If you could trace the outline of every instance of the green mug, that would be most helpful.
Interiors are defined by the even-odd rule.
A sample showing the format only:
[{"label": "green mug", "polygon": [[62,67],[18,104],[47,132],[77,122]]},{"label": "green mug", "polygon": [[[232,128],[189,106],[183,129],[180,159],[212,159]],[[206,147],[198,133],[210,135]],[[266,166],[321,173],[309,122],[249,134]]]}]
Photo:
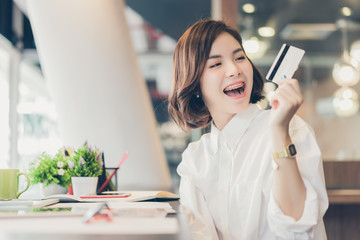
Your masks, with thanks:
[{"label": "green mug", "polygon": [[[22,173],[17,169],[0,169],[0,200],[3,199],[16,199],[24,192],[28,189],[30,184],[30,180],[27,174],[26,173]],[[19,176],[21,175],[25,176],[27,181],[27,185],[25,189],[24,190],[19,192],[18,190],[19,184]]]}]

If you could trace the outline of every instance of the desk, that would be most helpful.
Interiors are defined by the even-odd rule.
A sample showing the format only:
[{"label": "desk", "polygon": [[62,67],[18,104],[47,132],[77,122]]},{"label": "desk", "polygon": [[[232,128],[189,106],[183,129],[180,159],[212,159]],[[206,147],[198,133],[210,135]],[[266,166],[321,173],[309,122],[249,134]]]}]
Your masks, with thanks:
[{"label": "desk", "polygon": [[360,189],[329,189],[331,190],[327,190],[329,201],[330,204],[360,204]]},{"label": "desk", "polygon": [[[2,233],[0,230],[0,239],[3,240],[67,240],[126,240],[137,240],[141,239],[152,240],[186,240],[191,239],[187,219],[185,214],[182,210],[178,201],[171,201],[170,204],[174,209],[178,213],[174,214],[169,214],[168,218],[176,218],[179,224],[179,229],[178,233],[174,234],[148,234],[128,235],[90,234],[72,234],[66,233],[66,229],[62,232],[56,232],[49,234],[34,233],[30,234],[9,233]],[[31,218],[26,220],[31,224]]]},{"label": "desk", "polygon": [[328,238],[329,240],[360,239],[360,234],[359,230],[360,220],[360,161],[324,161],[324,171],[329,201],[330,205],[324,217],[324,221]]}]

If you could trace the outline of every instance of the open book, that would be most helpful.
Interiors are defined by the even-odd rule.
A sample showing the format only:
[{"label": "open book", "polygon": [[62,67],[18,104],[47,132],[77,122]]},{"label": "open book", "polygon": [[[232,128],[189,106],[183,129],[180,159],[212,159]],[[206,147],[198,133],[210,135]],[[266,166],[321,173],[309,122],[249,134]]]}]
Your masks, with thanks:
[{"label": "open book", "polygon": [[96,195],[82,196],[78,196],[67,194],[57,194],[48,196],[43,199],[57,199],[59,202],[64,203],[84,202],[97,202],[112,201],[116,201],[119,199],[121,199],[126,198],[130,196],[130,194],[125,194],[124,192],[124,194],[108,196],[106,195]]},{"label": "open book", "polygon": [[179,195],[170,192],[162,191],[110,191],[106,192],[103,192],[103,195],[81,196],[77,196],[66,194],[62,194],[52,195],[43,199],[57,199],[61,202],[93,202],[116,201],[126,202],[149,201],[168,201],[177,200],[180,198]]}]

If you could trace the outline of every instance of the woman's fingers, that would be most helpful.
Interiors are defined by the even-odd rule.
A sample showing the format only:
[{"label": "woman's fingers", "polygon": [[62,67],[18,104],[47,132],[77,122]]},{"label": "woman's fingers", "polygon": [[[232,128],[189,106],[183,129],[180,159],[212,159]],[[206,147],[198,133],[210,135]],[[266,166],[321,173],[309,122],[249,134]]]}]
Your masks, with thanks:
[{"label": "woman's fingers", "polygon": [[298,80],[294,79],[281,79],[278,84],[280,86],[278,87],[283,86],[290,86],[293,90],[297,92],[297,94],[302,95],[301,92],[301,90]]},{"label": "woman's fingers", "polygon": [[277,125],[287,125],[302,103],[303,101],[303,97],[300,90],[300,87],[296,79],[285,79],[280,82],[278,87],[274,93],[270,101],[270,105],[272,106],[273,110],[272,124]]},{"label": "woman's fingers", "polygon": [[282,79],[284,80],[279,83],[279,87],[275,92],[275,94],[283,93],[282,94],[287,97],[283,100],[291,101],[290,102],[298,104],[302,104],[303,101],[303,97],[301,93],[300,87],[297,80],[295,79]]},{"label": "woman's fingers", "polygon": [[271,100],[271,106],[275,109],[282,107],[282,109],[296,108],[299,104],[300,98],[297,96],[288,91],[283,89],[278,89],[274,94]]}]

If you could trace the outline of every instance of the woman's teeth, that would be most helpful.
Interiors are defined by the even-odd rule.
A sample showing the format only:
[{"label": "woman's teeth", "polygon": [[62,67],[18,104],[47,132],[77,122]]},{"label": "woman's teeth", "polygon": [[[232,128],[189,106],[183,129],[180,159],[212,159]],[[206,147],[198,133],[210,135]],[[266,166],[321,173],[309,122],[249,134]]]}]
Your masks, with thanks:
[{"label": "woman's teeth", "polygon": [[224,89],[224,93],[227,95],[232,96],[239,94],[242,94],[244,91],[245,87],[245,83],[241,82],[243,83],[239,83],[235,84],[229,86]]},{"label": "woman's teeth", "polygon": [[244,83],[236,83],[238,84],[234,84],[225,88],[224,91],[227,92],[225,91],[230,91],[236,89],[237,89],[244,86]]}]

